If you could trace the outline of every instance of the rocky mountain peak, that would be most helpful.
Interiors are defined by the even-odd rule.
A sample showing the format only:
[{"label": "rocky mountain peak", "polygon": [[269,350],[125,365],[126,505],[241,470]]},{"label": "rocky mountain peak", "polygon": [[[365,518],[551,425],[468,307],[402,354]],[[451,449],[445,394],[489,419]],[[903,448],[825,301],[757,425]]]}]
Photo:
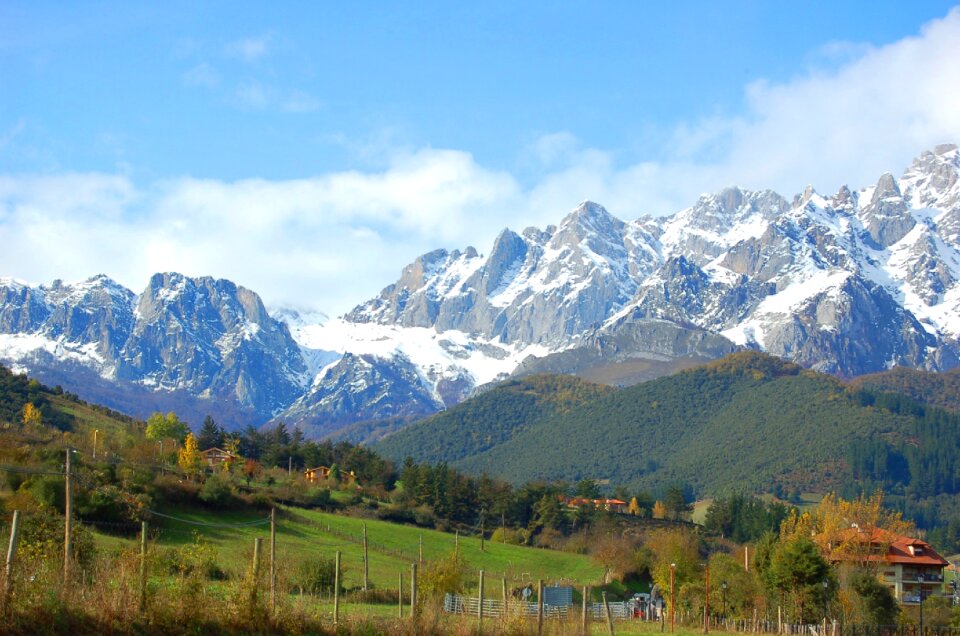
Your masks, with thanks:
[{"label": "rocky mountain peak", "polygon": [[891,173],[886,172],[879,179],[872,195],[871,203],[876,204],[884,200],[892,198],[901,198],[902,194],[898,185],[895,179]]}]

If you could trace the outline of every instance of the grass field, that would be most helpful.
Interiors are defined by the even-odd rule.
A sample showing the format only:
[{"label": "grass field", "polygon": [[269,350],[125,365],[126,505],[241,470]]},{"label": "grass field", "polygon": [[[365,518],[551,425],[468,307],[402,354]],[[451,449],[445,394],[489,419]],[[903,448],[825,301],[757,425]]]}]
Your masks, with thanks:
[{"label": "grass field", "polygon": [[[367,529],[369,552],[369,582],[374,587],[396,589],[398,574],[410,572],[410,564],[418,560],[421,538],[423,547],[423,560],[428,561],[452,554],[458,541],[454,534],[438,531],[297,508],[280,508],[277,513],[277,551],[279,568],[292,568],[299,562],[312,557],[333,558],[336,551],[341,552],[344,587],[348,589],[361,587],[363,574],[362,534],[364,523]],[[584,555],[528,547],[485,542],[482,551],[480,538],[460,536],[459,551],[468,567],[475,571],[483,570],[491,580],[506,577],[509,585],[514,586],[543,579],[551,583],[564,581],[576,586],[598,584],[604,569]],[[242,523],[266,518],[266,513],[213,512],[205,509],[180,509],[164,511],[183,520],[157,519],[152,534],[158,547],[177,547],[193,543],[199,535],[215,549],[218,565],[227,572],[237,574],[244,572],[251,560],[254,538],[264,538],[264,552],[269,535],[269,525],[226,528],[190,524],[221,524]],[[126,544],[133,545],[137,539],[119,539],[109,535],[97,534],[101,546],[114,548]]]}]

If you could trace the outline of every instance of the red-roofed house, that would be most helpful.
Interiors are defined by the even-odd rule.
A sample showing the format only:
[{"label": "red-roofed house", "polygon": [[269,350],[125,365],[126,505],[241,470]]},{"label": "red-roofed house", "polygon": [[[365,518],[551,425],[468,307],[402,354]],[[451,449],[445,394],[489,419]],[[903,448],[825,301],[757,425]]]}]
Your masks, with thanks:
[{"label": "red-roofed house", "polygon": [[[879,564],[879,579],[892,590],[896,598],[903,604],[915,604],[920,602],[921,594],[924,599],[941,594],[944,568],[950,564],[926,542],[919,539],[893,535],[881,530],[864,530],[852,527],[851,532],[857,540],[844,542],[846,546],[855,545],[853,552],[835,551],[831,556],[832,561],[865,561]],[[859,543],[864,549],[855,549]]]}]

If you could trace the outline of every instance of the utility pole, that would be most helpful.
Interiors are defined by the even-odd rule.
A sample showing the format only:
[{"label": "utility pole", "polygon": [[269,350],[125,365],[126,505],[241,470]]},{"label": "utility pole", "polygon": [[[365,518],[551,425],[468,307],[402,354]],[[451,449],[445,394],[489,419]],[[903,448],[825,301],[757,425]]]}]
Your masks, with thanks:
[{"label": "utility pole", "polygon": [[99,430],[98,429],[94,429],[93,438],[93,449],[92,456],[93,460],[96,460],[97,434],[98,435]]}]

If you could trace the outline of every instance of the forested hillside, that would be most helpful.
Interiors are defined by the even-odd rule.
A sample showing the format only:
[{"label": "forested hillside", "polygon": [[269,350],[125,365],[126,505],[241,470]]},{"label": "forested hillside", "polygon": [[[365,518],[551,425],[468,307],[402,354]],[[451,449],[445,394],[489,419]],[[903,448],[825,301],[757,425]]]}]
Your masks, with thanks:
[{"label": "forested hillside", "polygon": [[864,389],[875,392],[885,392],[901,394],[921,404],[951,411],[960,411],[960,368],[940,373],[900,367],[889,371],[861,376],[851,381],[850,386],[855,389]]},{"label": "forested hillside", "polygon": [[427,462],[453,462],[479,454],[506,443],[546,420],[571,411],[595,399],[616,392],[612,388],[587,382],[572,376],[554,375],[537,375],[507,382],[471,400],[425,420],[413,427],[405,429],[387,438],[375,447],[382,453],[400,460],[408,456]]},{"label": "forested hillside", "polygon": [[834,377],[803,370],[799,366],[755,352],[743,352],[699,368],[618,391],[600,393],[561,412],[540,413],[528,394],[530,411],[519,409],[516,387],[507,385],[470,401],[445,414],[461,426],[441,442],[438,416],[397,435],[397,444],[388,439],[378,448],[398,460],[408,454],[422,460],[445,461],[469,472],[491,472],[518,483],[534,479],[577,481],[586,478],[654,490],[672,482],[686,484],[701,496],[742,488],[780,494],[843,487],[852,476],[846,459],[851,445],[880,437],[904,438],[915,434],[916,418],[863,403]]}]

